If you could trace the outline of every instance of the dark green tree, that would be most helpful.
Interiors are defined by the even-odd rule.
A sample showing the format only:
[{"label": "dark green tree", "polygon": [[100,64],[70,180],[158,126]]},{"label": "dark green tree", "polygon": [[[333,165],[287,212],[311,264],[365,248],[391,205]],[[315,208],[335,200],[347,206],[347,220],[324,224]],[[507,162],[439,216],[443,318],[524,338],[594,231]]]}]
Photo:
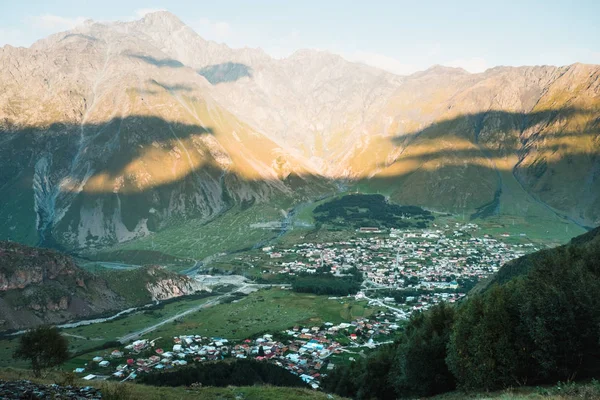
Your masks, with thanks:
[{"label": "dark green tree", "polygon": [[26,332],[20,337],[19,344],[13,355],[13,358],[29,360],[35,377],[41,377],[41,372],[45,369],[50,368],[63,364],[69,357],[68,346],[68,342],[66,338],[60,334],[59,330],[55,327],[45,326],[40,326]]},{"label": "dark green tree", "polygon": [[505,286],[495,286],[484,294],[471,298],[459,309],[448,349],[447,363],[461,387],[472,389],[483,389],[487,390],[526,383],[529,374],[531,344],[520,327],[519,310],[520,291],[518,283]]},{"label": "dark green tree", "polygon": [[361,377],[365,371],[365,363],[360,359],[346,366],[342,365],[336,367],[322,382],[322,386],[326,391],[338,394],[339,396],[346,397],[355,398],[362,385]]},{"label": "dark green tree", "polygon": [[265,352],[264,351],[263,346],[260,346],[258,350],[258,355],[259,357],[263,357],[265,356]]},{"label": "dark green tree", "polygon": [[454,320],[454,309],[448,305],[444,303],[433,307],[425,313],[416,313],[411,319],[406,329],[406,334],[398,346],[396,353],[394,366],[389,378],[395,387],[398,395],[405,396],[428,396],[455,389],[455,379],[449,370],[445,361],[450,334]]},{"label": "dark green tree", "polygon": [[566,380],[595,376],[600,369],[600,297],[600,280],[598,274],[600,261],[599,252],[595,251],[596,257],[589,257],[582,255],[580,250],[565,248],[555,252],[541,260],[530,272],[524,286],[521,313],[522,325],[535,345],[532,353],[540,379],[545,381]]},{"label": "dark green tree", "polygon": [[389,399],[396,398],[394,387],[389,382],[389,373],[393,365],[394,359],[394,350],[393,346],[385,346],[366,359],[363,364],[362,373],[358,378],[360,383],[356,396],[357,399]]}]

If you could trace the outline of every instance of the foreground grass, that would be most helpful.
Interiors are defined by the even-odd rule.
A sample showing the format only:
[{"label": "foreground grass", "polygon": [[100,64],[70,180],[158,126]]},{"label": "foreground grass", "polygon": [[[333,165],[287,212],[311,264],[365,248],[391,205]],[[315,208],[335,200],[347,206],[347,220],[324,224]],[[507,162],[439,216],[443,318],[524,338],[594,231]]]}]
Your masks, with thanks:
[{"label": "foreground grass", "polygon": [[[131,383],[123,384],[116,382],[86,381],[76,379],[72,382],[68,380],[65,373],[52,371],[42,378],[34,378],[29,370],[10,368],[0,368],[0,380],[13,381],[26,379],[37,383],[48,384],[56,383],[62,385],[73,384],[77,386],[91,386],[99,388],[103,391],[103,398],[117,400],[132,400],[137,399],[160,400],[183,400],[192,399],[215,400],[303,400],[342,399],[341,397],[305,389],[267,386],[235,387],[230,386],[222,388],[210,387],[189,388],[183,387],[157,387]],[[432,397],[433,400],[533,400],[539,399],[560,400],[580,399],[585,400],[595,400],[600,399],[600,383],[593,381],[589,383],[574,383],[560,384],[550,387],[524,387],[493,392],[485,393],[454,392]]]},{"label": "foreground grass", "polygon": [[500,391],[485,393],[476,393],[462,392],[458,391],[432,397],[435,400],[482,400],[486,399],[511,400],[534,400],[539,399],[562,400],[578,399],[587,400],[596,400],[600,399],[600,382],[593,380],[591,382],[585,383],[559,383],[555,386],[510,388]]},{"label": "foreground grass", "polygon": [[20,369],[2,368],[0,372],[0,379],[8,381],[25,380],[30,380],[37,383],[50,384],[54,383],[66,385],[71,383],[77,386],[91,386],[101,389],[105,399],[120,400],[132,400],[136,399],[155,400],[183,400],[192,399],[215,400],[301,400],[342,399],[337,396],[330,396],[326,394],[306,389],[266,386],[238,387],[226,387],[222,388],[214,387],[189,388],[183,387],[157,387],[131,383],[127,383],[75,380],[69,383],[66,379],[67,374],[56,372],[51,372],[46,377],[38,379],[33,377],[30,371]]}]

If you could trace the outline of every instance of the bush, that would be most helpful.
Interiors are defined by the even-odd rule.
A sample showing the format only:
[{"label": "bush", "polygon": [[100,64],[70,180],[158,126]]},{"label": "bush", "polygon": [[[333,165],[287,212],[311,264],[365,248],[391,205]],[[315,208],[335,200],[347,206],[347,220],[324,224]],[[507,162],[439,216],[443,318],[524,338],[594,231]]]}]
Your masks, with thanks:
[{"label": "bush", "polygon": [[102,395],[102,400],[134,400],[135,397],[129,385],[122,383],[105,383],[100,388]]}]

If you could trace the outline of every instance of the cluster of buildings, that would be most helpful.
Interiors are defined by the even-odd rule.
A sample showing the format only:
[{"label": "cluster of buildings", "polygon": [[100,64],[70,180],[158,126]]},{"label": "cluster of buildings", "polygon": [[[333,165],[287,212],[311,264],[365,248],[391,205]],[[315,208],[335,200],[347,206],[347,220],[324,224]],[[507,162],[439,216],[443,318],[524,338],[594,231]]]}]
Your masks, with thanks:
[{"label": "cluster of buildings", "polygon": [[142,339],[125,346],[122,350],[116,349],[101,356],[96,356],[82,368],[74,369],[75,373],[85,375],[85,379],[117,379],[123,381],[135,378],[141,374],[155,371],[168,370],[194,363],[221,360],[226,358],[249,359],[273,363],[297,375],[310,386],[315,389],[319,388],[321,378],[335,366],[334,356],[344,353],[358,353],[359,348],[374,347],[387,341],[398,327],[392,320],[389,312],[381,312],[371,319],[360,318],[348,323],[335,324],[331,323],[310,327],[295,326],[287,330],[273,334],[264,334],[258,337],[241,341],[232,341],[222,338],[211,338],[198,335],[184,335],[173,337],[172,347],[164,349],[157,346],[157,340]]},{"label": "cluster of buildings", "polygon": [[[142,373],[172,369],[190,364],[219,360],[226,358],[251,359],[273,363],[299,376],[314,389],[319,388],[321,379],[344,353],[359,354],[361,349],[374,347],[391,341],[402,320],[406,320],[413,312],[426,309],[443,301],[452,303],[460,299],[471,285],[495,272],[506,262],[537,249],[530,243],[510,244],[486,235],[477,235],[478,226],[472,223],[458,224],[421,230],[393,230],[385,233],[371,229],[360,230],[360,235],[348,240],[322,243],[302,243],[284,248],[270,246],[262,249],[263,256],[249,255],[256,262],[269,265],[270,269],[291,277],[301,274],[324,273],[342,277],[355,268],[362,272],[364,278],[361,289],[354,297],[385,310],[370,319],[360,318],[348,323],[326,323],[321,326],[296,326],[287,330],[240,341],[191,335],[176,336],[167,350],[157,347],[157,340],[138,340],[103,357],[98,356],[83,368],[75,369],[76,373],[87,374],[86,378],[111,377],[122,380],[133,379]],[[355,355],[345,355],[351,360]],[[100,370],[104,375],[94,375]]]},{"label": "cluster of buildings", "polygon": [[271,259],[266,263],[280,274],[292,277],[299,274],[328,273],[342,277],[347,270],[356,267],[364,274],[363,289],[373,297],[379,297],[378,292],[394,291],[419,292],[406,302],[414,309],[422,309],[441,300],[455,301],[474,284],[497,271],[504,263],[538,249],[532,243],[510,244],[487,235],[476,236],[479,226],[473,223],[457,224],[436,226],[432,229],[392,230],[384,234],[367,232],[355,238],[341,241],[320,243],[300,243],[288,248],[263,247],[263,252]]}]

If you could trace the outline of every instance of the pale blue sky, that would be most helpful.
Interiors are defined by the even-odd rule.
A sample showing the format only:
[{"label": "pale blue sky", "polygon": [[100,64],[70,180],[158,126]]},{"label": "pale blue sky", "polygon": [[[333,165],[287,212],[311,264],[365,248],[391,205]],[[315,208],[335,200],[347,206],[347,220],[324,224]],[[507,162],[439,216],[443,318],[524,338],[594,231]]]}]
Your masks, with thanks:
[{"label": "pale blue sky", "polygon": [[316,48],[340,54],[349,59],[364,62],[399,73],[409,73],[437,64],[460,66],[475,72],[497,65],[536,65],[545,64],[562,65],[579,62],[600,64],[600,0],[557,1],[553,0],[488,1],[378,0],[299,0],[295,1],[253,0],[137,1],[115,0],[87,1],[49,0],[0,1],[0,46],[5,44],[27,46],[48,34],[68,29],[88,18],[100,21],[136,19],[149,9],[167,9],[178,16],[205,38],[225,43],[232,47],[260,47],[276,57],[286,56],[300,48]]}]

